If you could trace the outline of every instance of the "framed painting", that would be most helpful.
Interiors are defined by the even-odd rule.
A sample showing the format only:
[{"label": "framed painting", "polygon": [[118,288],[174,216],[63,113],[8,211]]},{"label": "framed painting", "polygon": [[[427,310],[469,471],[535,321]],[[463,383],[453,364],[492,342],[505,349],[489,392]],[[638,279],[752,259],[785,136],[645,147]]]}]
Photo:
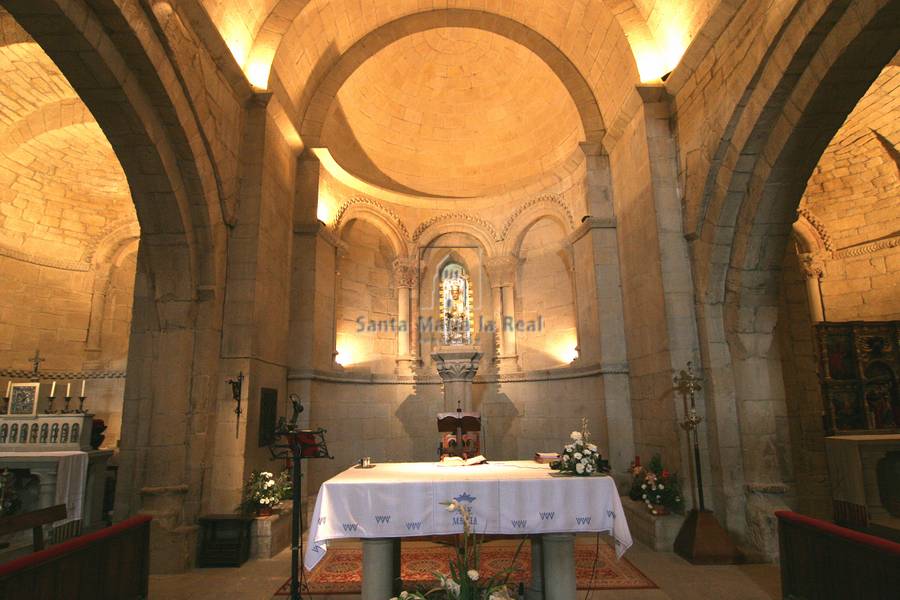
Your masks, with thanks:
[{"label": "framed painting", "polygon": [[10,398],[8,412],[9,415],[36,415],[38,407],[40,383],[14,383],[11,385]]}]

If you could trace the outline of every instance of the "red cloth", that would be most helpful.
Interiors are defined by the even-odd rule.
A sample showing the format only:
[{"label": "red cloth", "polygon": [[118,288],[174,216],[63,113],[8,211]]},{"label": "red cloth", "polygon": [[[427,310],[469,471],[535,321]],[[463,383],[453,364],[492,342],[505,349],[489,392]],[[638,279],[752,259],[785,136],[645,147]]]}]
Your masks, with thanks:
[{"label": "red cloth", "polygon": [[79,536],[67,541],[16,559],[0,565],[0,578],[15,571],[38,565],[53,558],[85,547],[96,541],[117,535],[123,531],[137,527],[152,520],[150,515],[140,515],[125,520],[111,526],[86,535]]},{"label": "red cloth", "polygon": [[886,539],[839,526],[832,523],[790,511],[775,511],[776,518],[807,526],[853,542],[868,546],[880,551],[900,556],[900,544]]}]

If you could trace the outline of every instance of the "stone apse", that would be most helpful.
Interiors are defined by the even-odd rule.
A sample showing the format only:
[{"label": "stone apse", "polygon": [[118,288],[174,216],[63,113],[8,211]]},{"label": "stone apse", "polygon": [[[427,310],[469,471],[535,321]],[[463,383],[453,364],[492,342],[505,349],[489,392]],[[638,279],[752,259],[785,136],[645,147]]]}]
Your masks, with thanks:
[{"label": "stone apse", "polygon": [[[710,505],[735,537],[770,559],[777,554],[772,508],[788,506],[824,516],[829,492],[809,325],[821,319],[897,319],[897,211],[884,209],[897,192],[897,120],[880,108],[896,102],[897,3],[885,0],[760,2],[656,1],[395,2],[328,0],[245,3],[216,0],[98,3],[91,0],[8,0],[0,17],[4,147],[0,170],[0,274],[8,285],[0,314],[0,368],[18,374],[40,346],[47,370],[92,376],[119,462],[115,516],[153,513],[153,570],[179,572],[191,564],[199,514],[233,511],[250,470],[271,467],[268,449],[259,445],[261,389],[277,390],[280,415],[294,392],[303,399],[308,424],[325,427],[335,460],[309,464],[306,493],[365,454],[379,460],[434,460],[438,450],[435,413],[445,410],[435,354],[441,332],[448,265],[466,275],[464,311],[473,327],[469,344],[481,356],[467,408],[482,412],[484,449],[489,458],[523,458],[559,447],[584,416],[615,471],[660,451],[670,469],[687,471],[688,451],[679,435],[680,404],[672,394],[672,376],[690,360],[703,371],[701,448]],[[245,374],[240,416],[225,380]]]}]

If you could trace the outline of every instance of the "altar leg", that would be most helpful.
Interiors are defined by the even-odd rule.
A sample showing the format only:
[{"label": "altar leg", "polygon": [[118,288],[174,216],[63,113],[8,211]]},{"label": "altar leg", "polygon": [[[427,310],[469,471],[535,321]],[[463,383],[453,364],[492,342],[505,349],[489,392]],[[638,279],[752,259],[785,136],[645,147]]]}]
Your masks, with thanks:
[{"label": "altar leg", "polygon": [[542,543],[544,586],[544,594],[545,600],[570,600],[576,598],[576,579],[574,555],[574,534],[555,533],[557,534],[544,534]]},{"label": "altar leg", "polygon": [[543,560],[542,555],[542,535],[534,535],[530,537],[531,549],[531,580],[526,591],[526,600],[544,600]]},{"label": "altar leg", "polygon": [[395,583],[399,577],[399,568],[398,551],[400,543],[398,538],[374,538],[372,539],[362,539],[363,555],[362,600],[388,600],[395,595]]}]

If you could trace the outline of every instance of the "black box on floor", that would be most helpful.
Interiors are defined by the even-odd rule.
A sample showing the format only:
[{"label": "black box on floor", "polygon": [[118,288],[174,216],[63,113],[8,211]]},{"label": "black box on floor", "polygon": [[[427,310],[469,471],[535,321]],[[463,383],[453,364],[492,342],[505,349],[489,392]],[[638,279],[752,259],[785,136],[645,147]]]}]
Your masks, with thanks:
[{"label": "black box on floor", "polygon": [[249,559],[252,516],[247,516],[222,514],[224,515],[207,515],[199,517],[200,533],[200,538],[198,560],[198,567],[239,567]]}]

